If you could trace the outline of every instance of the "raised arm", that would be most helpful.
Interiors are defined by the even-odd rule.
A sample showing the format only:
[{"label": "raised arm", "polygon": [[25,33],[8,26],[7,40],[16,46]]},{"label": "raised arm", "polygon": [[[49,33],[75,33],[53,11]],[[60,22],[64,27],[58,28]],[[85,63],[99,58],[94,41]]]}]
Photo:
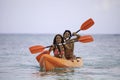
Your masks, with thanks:
[{"label": "raised arm", "polygon": [[80,37],[80,35],[75,32],[74,31],[72,35],[75,36],[76,36],[76,38],[72,38],[71,41],[73,42],[77,42]]}]

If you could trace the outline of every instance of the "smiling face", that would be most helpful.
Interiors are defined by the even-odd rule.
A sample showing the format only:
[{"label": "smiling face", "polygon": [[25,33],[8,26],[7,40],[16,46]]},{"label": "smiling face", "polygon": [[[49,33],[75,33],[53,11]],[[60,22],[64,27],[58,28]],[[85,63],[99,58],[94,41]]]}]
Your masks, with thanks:
[{"label": "smiling face", "polygon": [[69,37],[71,36],[69,32],[65,32],[63,36],[65,39],[71,38]]},{"label": "smiling face", "polygon": [[54,37],[53,44],[65,43],[64,42],[62,35],[58,34]]},{"label": "smiling face", "polygon": [[56,36],[56,40],[55,38],[57,44],[61,43],[62,41],[61,36]]}]

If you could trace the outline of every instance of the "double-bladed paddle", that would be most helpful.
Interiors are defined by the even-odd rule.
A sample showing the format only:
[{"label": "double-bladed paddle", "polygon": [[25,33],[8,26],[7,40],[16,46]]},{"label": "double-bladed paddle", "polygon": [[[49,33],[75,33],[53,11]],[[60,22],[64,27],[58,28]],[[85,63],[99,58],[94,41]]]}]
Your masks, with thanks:
[{"label": "double-bladed paddle", "polygon": [[[80,27],[80,29],[75,32],[77,33],[82,30],[86,30],[90,28],[94,23],[95,22],[91,19],[93,18],[90,18],[84,22]],[[33,54],[43,51],[44,49],[49,47],[51,46],[47,46],[45,47],[41,45],[36,45],[29,48],[29,49],[31,52]],[[88,35],[86,36],[81,36],[79,40],[78,41],[85,43],[93,41],[93,40],[92,36]]]},{"label": "double-bladed paddle", "polygon": [[[48,48],[52,46],[47,46],[45,47],[41,45],[36,45],[29,48],[29,49],[32,54],[39,53],[37,52],[41,52],[46,48]],[[93,41],[93,37],[90,35],[84,35],[86,36],[81,36],[78,40],[78,41],[83,43],[92,42]]]}]

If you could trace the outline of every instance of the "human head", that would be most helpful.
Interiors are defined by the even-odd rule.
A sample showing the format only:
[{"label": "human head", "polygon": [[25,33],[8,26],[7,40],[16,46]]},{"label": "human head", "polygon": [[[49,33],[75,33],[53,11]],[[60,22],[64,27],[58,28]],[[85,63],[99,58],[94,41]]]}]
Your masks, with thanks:
[{"label": "human head", "polygon": [[63,38],[66,39],[68,38],[69,40],[71,37],[71,31],[69,30],[65,30],[63,34]]},{"label": "human head", "polygon": [[65,43],[64,42],[62,35],[58,34],[54,37],[53,44]]}]

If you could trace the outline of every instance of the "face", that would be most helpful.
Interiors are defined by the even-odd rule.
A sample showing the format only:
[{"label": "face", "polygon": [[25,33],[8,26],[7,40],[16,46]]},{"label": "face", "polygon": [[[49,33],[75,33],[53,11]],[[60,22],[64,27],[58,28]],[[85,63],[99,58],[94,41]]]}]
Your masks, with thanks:
[{"label": "face", "polygon": [[56,43],[61,43],[62,41],[61,37],[59,36],[57,36],[56,39]]},{"label": "face", "polygon": [[64,34],[64,38],[69,38],[70,37],[70,33],[68,32],[67,32]]}]

